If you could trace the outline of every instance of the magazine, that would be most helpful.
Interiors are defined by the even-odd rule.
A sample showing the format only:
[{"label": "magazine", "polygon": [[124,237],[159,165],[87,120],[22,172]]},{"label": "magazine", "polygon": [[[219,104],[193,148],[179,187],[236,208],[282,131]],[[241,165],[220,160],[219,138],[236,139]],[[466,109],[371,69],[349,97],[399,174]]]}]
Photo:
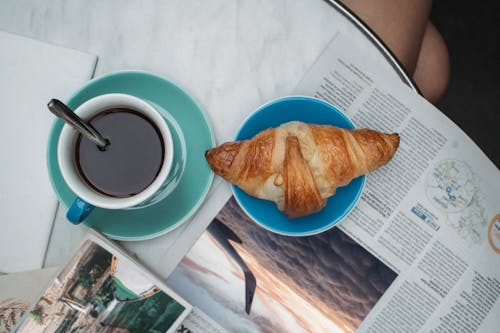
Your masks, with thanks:
[{"label": "magazine", "polygon": [[[91,229],[74,255],[49,283],[49,286],[36,297],[25,293],[26,284],[16,284],[14,289],[20,292],[16,295],[11,295],[6,299],[0,300],[0,329],[8,332],[18,320],[19,314],[24,313],[13,332],[121,332],[167,332],[200,333],[204,332],[221,333],[226,332],[199,310],[193,307],[189,303],[143,267],[115,244],[97,232]],[[46,281],[47,271],[42,270],[20,274],[7,280],[2,277],[0,288],[7,289],[14,279],[30,282],[27,286],[31,289],[40,290],[40,277]],[[28,308],[25,300],[35,298],[33,304]]]},{"label": "magazine", "polygon": [[401,137],[400,147],[390,163],[368,175],[365,189],[356,207],[338,226],[320,234],[306,237],[286,237],[264,230],[246,216],[233,198],[229,200],[168,279],[168,283],[228,331],[235,332],[454,332],[498,332],[500,325],[500,197],[500,172],[469,137],[432,105],[400,82],[394,74],[381,67],[360,50],[344,35],[338,33],[298,86],[295,93],[327,100],[351,118],[357,127],[366,127],[385,132],[398,132]]},{"label": "magazine", "polygon": [[230,332],[341,332],[354,330],[397,277],[397,273],[371,254],[338,228],[313,236],[293,238],[272,233],[250,220],[232,198],[212,222],[202,236],[167,281],[189,300]]},{"label": "magazine", "polygon": [[46,286],[56,273],[57,268],[46,268],[33,270],[17,273],[7,274],[0,276],[0,333],[7,333],[11,331],[19,321],[26,311],[41,292],[43,287]]}]

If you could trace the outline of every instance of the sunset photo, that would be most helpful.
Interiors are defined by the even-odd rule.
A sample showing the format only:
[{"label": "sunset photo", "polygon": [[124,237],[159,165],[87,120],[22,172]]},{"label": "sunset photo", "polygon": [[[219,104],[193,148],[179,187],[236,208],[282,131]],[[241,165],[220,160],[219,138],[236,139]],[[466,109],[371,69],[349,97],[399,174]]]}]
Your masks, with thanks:
[{"label": "sunset photo", "polygon": [[167,283],[180,293],[192,304],[208,314],[230,332],[354,332],[398,275],[336,227],[317,235],[305,237],[287,237],[267,231],[250,220],[232,198],[215,218],[206,231],[168,279]]}]

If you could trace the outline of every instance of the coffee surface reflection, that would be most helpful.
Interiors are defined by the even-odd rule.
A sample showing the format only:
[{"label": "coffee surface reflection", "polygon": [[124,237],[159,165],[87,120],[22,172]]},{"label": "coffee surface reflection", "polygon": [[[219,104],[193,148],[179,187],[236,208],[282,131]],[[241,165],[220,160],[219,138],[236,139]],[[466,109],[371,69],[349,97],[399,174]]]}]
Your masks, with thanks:
[{"label": "coffee surface reflection", "polygon": [[82,179],[97,192],[113,197],[130,197],[143,191],[155,180],[159,173],[165,156],[165,146],[158,128],[145,116],[133,110],[124,108],[113,108],[101,112],[89,120],[89,123],[109,141],[110,145],[103,152],[97,145],[81,135],[76,139],[75,159],[77,168]]}]

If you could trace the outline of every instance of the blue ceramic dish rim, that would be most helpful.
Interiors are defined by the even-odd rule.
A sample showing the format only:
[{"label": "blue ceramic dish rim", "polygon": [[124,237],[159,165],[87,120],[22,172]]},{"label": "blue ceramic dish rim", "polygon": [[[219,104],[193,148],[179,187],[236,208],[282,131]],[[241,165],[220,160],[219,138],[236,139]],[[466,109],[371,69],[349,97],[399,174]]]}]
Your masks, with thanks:
[{"label": "blue ceramic dish rim", "polygon": [[[346,209],[343,215],[319,228],[314,229],[309,232],[291,232],[289,233],[269,227],[261,222],[250,213],[240,199],[238,191],[244,192],[235,185],[231,183],[231,192],[240,207],[250,219],[260,226],[274,233],[285,236],[304,237],[319,234],[336,226],[345,219],[357,204],[364,190],[366,183],[366,174],[359,177],[362,183],[354,199]],[[325,101],[314,97],[302,95],[290,95],[273,99],[261,105],[253,112],[248,115],[242,122],[235,135],[234,140],[239,140],[238,138],[243,128],[248,121],[259,113],[273,104],[289,100],[311,100],[325,105],[330,108],[348,123],[352,126],[352,129],[356,128],[355,123],[343,113],[331,104]]]}]

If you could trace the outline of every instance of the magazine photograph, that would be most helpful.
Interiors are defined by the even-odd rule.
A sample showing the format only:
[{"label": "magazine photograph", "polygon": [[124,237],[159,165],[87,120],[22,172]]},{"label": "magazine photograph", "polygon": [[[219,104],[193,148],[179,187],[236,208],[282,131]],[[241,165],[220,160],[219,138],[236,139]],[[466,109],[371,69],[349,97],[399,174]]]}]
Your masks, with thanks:
[{"label": "magazine photograph", "polygon": [[189,312],[190,306],[176,295],[161,288],[131,261],[118,253],[113,253],[91,240],[86,240],[44,293],[29,311],[15,332],[101,332],[105,333],[118,332],[122,333],[159,332],[173,332]]},{"label": "magazine photograph", "polygon": [[169,278],[167,282],[188,300],[217,321],[222,327],[231,332],[353,332],[397,277],[397,274],[336,227],[320,234],[306,237],[287,237],[269,231],[252,222],[232,198],[210,224],[206,231]]}]

